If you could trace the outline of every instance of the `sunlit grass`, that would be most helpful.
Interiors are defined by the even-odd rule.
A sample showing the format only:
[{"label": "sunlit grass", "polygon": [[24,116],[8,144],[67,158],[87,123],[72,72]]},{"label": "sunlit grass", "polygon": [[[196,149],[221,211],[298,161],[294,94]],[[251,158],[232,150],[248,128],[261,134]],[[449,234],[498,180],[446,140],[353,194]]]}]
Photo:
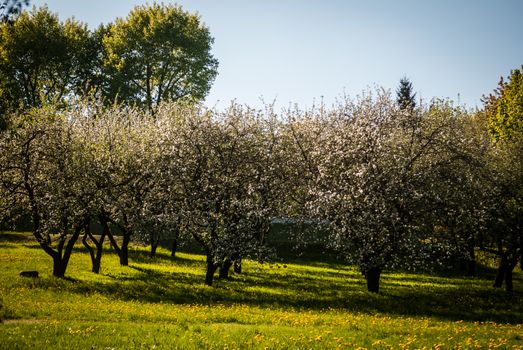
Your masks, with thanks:
[{"label": "sunlit grass", "polygon": [[[433,276],[425,274],[385,273],[382,279],[382,292],[376,295],[366,292],[363,278],[358,269],[335,263],[288,261],[262,265],[248,261],[244,263],[244,273],[228,281],[217,280],[212,288],[203,284],[205,261],[202,255],[183,253],[172,259],[166,250],[160,249],[158,257],[150,259],[145,248],[132,246],[130,267],[120,267],[116,256],[108,250],[104,254],[101,275],[91,274],[89,257],[80,245],[72,257],[66,280],[51,277],[51,259],[32,242],[0,242],[0,295],[3,304],[0,315],[5,321],[0,327],[0,348],[79,349],[179,348],[184,349],[207,348],[267,348],[271,349],[306,348],[492,348],[523,349],[523,284],[520,271],[516,274],[515,293],[511,295],[491,288],[491,277]],[[19,270],[37,269],[41,275],[36,279],[18,277]]]}]

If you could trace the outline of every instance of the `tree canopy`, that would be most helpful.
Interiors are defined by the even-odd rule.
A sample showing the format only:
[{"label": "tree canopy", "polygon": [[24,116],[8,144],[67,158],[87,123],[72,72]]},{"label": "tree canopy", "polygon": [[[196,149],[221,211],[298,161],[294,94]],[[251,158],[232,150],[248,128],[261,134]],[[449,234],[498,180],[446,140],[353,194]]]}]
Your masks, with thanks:
[{"label": "tree canopy", "polygon": [[163,100],[175,101],[184,98],[200,100],[206,96],[217,73],[218,62],[210,52],[213,41],[208,28],[204,26],[198,16],[184,11],[179,6],[154,4],[135,7],[125,20],[120,18],[108,26],[103,37],[103,44],[105,52],[104,61],[108,83],[104,96],[112,101],[138,105],[152,111]]},{"label": "tree canopy", "polygon": [[[127,18],[117,20],[94,31],[89,30],[86,25],[71,18],[61,22],[56,14],[51,13],[47,7],[36,8],[13,15],[10,20],[0,22],[0,113],[52,104],[63,107],[69,101],[91,95],[105,100],[107,104],[120,104],[137,106],[152,111],[163,101],[175,101],[181,99],[200,101],[206,96],[216,76],[218,63],[211,53],[212,38],[207,27],[202,23],[198,15],[187,13],[179,6],[154,4],[135,7]],[[8,11],[16,13],[19,7],[9,3]]]},{"label": "tree canopy", "polygon": [[20,108],[39,107],[50,103],[62,104],[75,94],[85,90],[91,78],[92,66],[96,53],[91,50],[93,37],[85,25],[73,19],[69,19],[64,22],[60,22],[57,15],[53,14],[45,7],[25,11],[15,17],[11,23],[0,23],[0,107],[3,112]]},{"label": "tree canopy", "polygon": [[494,98],[495,114],[491,112],[489,116],[489,128],[491,133],[495,139],[510,140],[523,138],[523,65],[520,69],[514,69],[509,76],[507,82],[501,79],[497,93]]}]

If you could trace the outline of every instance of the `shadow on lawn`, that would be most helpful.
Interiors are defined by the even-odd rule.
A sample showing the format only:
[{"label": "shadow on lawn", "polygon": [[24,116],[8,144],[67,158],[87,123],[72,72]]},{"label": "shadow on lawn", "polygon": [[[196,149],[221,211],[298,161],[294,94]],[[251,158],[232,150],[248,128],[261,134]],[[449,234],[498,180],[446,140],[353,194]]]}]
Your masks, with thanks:
[{"label": "shadow on lawn", "polygon": [[[332,308],[346,309],[352,312],[387,314],[401,316],[433,317],[449,320],[490,321],[515,324],[523,322],[523,293],[517,289],[523,288],[521,273],[515,275],[516,292],[512,294],[490,288],[493,269],[482,269],[480,277],[465,277],[450,273],[433,275],[384,273],[381,282],[381,293],[375,294],[366,292],[365,281],[359,271],[340,264],[330,264],[323,262],[303,261],[280,262],[258,268],[249,266],[242,275],[235,275],[229,280],[216,280],[213,287],[203,286],[205,261],[176,256],[172,258],[169,253],[158,252],[156,257],[150,258],[148,251],[131,249],[130,254],[131,265],[128,273],[107,273],[108,281],[61,280],[46,278],[31,282],[33,288],[64,288],[80,295],[99,293],[111,298],[123,300],[137,300],[148,303],[169,302],[177,304],[245,304],[262,307],[291,308],[317,310]],[[159,264],[191,267],[186,271],[169,271],[142,266],[152,262]],[[85,249],[79,245],[74,251],[85,253]],[[303,269],[307,266],[321,267],[326,269]],[[112,250],[107,246],[103,254],[109,254]],[[295,264],[284,269],[283,264]]]},{"label": "shadow on lawn", "polygon": [[[181,264],[187,266],[198,266],[202,267],[203,261],[192,259],[182,257],[178,254],[173,257],[169,254],[161,252],[157,252],[155,256],[151,257],[149,252],[142,250],[129,250],[129,257],[133,262],[138,263],[170,263],[178,265]],[[185,253],[185,251],[182,252]]]},{"label": "shadow on lawn", "polygon": [[[167,302],[178,304],[246,304],[254,306],[319,310],[333,308],[372,314],[376,313],[403,316],[433,317],[451,320],[490,321],[506,323],[523,323],[523,293],[519,292],[508,294],[502,290],[489,289],[482,280],[470,278],[471,286],[464,284],[457,279],[422,276],[422,282],[432,284],[419,286],[414,283],[420,281],[420,277],[401,277],[385,274],[382,280],[382,292],[378,294],[366,293],[364,279],[357,271],[348,269],[325,276],[325,271],[311,271],[306,275],[288,270],[279,274],[272,274],[264,270],[251,269],[240,275],[235,275],[231,280],[216,280],[213,287],[203,286],[203,273],[204,263],[200,261],[180,258],[172,258],[166,254],[159,254],[158,258],[177,264],[199,265],[201,272],[170,272],[139,266],[129,266],[134,271],[130,274],[108,275],[113,281],[108,283],[76,280],[68,283],[68,290],[83,295],[93,293],[100,293],[112,298],[124,300],[137,300],[150,303]],[[152,260],[134,251],[132,258],[134,262],[142,261],[147,262]],[[454,284],[454,288],[445,287],[448,283]],[[517,285],[523,285],[518,277]]]},{"label": "shadow on lawn", "polygon": [[26,233],[10,232],[0,231],[0,242],[26,242],[30,241],[34,239],[32,235]]}]

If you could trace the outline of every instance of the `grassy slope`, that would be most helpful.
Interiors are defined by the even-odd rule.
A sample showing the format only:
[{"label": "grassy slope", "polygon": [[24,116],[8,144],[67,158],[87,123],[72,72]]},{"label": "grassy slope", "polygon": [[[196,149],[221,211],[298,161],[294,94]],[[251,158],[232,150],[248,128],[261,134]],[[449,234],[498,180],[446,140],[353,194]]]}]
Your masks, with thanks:
[{"label": "grassy slope", "polygon": [[[453,276],[439,277],[419,274],[387,273],[382,277],[382,293],[375,295],[366,292],[363,279],[357,269],[328,263],[244,264],[245,273],[229,281],[217,281],[213,287],[203,286],[204,260],[201,255],[183,254],[171,259],[166,250],[160,250],[160,256],[151,260],[143,248],[132,247],[130,267],[119,267],[117,258],[109,252],[102,258],[102,275],[91,274],[89,257],[79,246],[72,258],[68,271],[69,281],[51,277],[51,259],[32,242],[4,242],[0,244],[0,297],[3,301],[0,316],[6,320],[0,326],[0,349],[32,348],[41,349],[72,348],[77,349],[190,348],[355,348],[360,346],[370,348],[491,348],[523,349],[523,283],[520,271],[516,276],[515,287],[517,292],[512,295],[491,288],[491,276],[471,278]],[[35,279],[18,277],[18,271],[35,268],[41,272],[41,278]]]}]

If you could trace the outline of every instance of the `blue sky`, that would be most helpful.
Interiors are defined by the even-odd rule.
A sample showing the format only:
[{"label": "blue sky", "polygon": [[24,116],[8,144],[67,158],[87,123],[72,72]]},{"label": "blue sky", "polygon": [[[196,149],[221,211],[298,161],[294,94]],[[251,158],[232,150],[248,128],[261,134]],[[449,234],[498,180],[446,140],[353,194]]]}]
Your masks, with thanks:
[{"label": "blue sky", "polygon": [[[272,102],[275,98],[277,107],[285,107],[294,102],[305,108],[321,98],[329,105],[344,93],[353,96],[369,88],[380,86],[395,90],[400,79],[405,75],[411,80],[418,95],[427,100],[436,97],[449,98],[460,102],[470,108],[480,105],[480,97],[496,88],[499,77],[508,75],[511,69],[518,68],[523,64],[523,0],[369,0],[365,1],[339,0],[266,0],[262,1],[236,0],[185,0],[176,2],[189,12],[198,12],[215,39],[213,53],[220,63],[218,76],[207,99],[207,105],[225,106],[233,99],[259,108],[262,100]],[[72,16],[94,28],[99,24],[112,21],[117,17],[125,17],[132,7],[147,2],[135,0],[32,0],[32,4],[39,6],[45,4],[62,19]]]}]

